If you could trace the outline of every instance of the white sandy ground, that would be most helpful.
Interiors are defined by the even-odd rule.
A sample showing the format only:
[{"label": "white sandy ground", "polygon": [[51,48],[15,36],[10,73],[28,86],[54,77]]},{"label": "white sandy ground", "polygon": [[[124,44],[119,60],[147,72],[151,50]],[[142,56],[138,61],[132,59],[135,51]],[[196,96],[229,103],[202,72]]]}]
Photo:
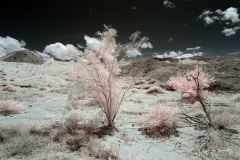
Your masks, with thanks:
[{"label": "white sandy ground", "polygon": [[[42,65],[35,65],[24,63],[0,62],[0,70],[7,75],[1,77],[0,85],[12,84],[17,85],[31,85],[31,88],[24,88],[15,93],[11,93],[7,91],[2,91],[2,86],[0,89],[0,98],[7,98],[11,97],[21,102],[25,107],[24,112],[10,116],[6,116],[0,117],[0,125],[13,125],[20,124],[19,127],[26,125],[49,125],[55,123],[62,123],[69,114],[73,112],[78,112],[82,114],[84,118],[84,121],[90,121],[99,115],[100,110],[97,106],[89,107],[82,107],[76,110],[68,111],[69,102],[67,94],[62,94],[45,90],[39,90],[40,86],[45,86],[59,88],[62,86],[67,86],[68,82],[64,79],[72,72],[75,64],[62,62],[47,62]],[[141,128],[138,124],[139,120],[157,103],[166,104],[170,106],[186,105],[179,101],[180,94],[176,92],[172,92],[168,91],[163,94],[151,95],[147,95],[145,89],[139,89],[138,93],[128,93],[129,96],[122,105],[115,121],[118,132],[116,132],[112,135],[101,139],[103,144],[110,148],[113,148],[117,150],[121,159],[148,160],[178,160],[201,159],[201,153],[197,151],[199,147],[195,143],[196,137],[203,134],[203,131],[195,130],[191,127],[184,127],[179,129],[179,137],[161,138],[155,139],[149,138],[144,135],[137,129]],[[217,101],[229,103],[228,97],[230,97],[229,93],[221,94],[210,93],[210,97],[217,105]],[[59,155],[63,154],[68,156],[72,159],[82,159],[81,153],[67,151],[57,151]],[[131,85],[133,81],[131,77],[127,78],[125,77],[120,80],[127,86]],[[39,155],[55,154],[56,151],[50,149],[43,153],[39,153]],[[35,159],[38,155],[34,155],[31,159]],[[232,104],[237,106],[240,107],[240,104]],[[239,130],[240,126],[237,126],[236,130]],[[0,150],[0,159],[2,158]],[[203,159],[212,159],[204,157]],[[18,159],[15,157],[11,158],[12,159]],[[184,61],[185,62],[192,63],[188,61]]]}]

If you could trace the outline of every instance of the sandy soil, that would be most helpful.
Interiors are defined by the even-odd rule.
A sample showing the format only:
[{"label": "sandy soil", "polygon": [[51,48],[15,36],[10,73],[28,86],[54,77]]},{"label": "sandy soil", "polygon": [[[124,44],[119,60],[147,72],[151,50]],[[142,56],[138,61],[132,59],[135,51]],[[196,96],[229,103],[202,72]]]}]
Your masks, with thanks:
[{"label": "sandy soil", "polygon": [[[173,64],[170,60],[164,60],[156,72],[155,66],[146,65],[146,72],[142,67],[138,67],[144,64],[133,62],[127,62],[123,64],[123,73],[120,78],[124,85],[128,86],[132,85],[137,78],[142,76],[151,78],[156,80],[155,84],[148,84],[133,86],[139,89],[136,93],[128,92],[128,97],[121,106],[119,113],[115,121],[118,130],[112,134],[101,139],[101,143],[111,148],[115,148],[119,153],[120,159],[149,160],[170,160],[179,159],[183,160],[194,159],[211,159],[211,157],[203,156],[208,152],[199,150],[200,146],[196,142],[197,137],[204,134],[203,130],[196,130],[192,127],[183,127],[179,128],[179,136],[174,136],[154,139],[146,136],[138,130],[140,127],[138,123],[141,118],[157,103],[164,104],[171,106],[182,106],[191,107],[191,105],[183,103],[179,100],[180,94],[172,91],[167,91],[162,94],[154,94],[152,95],[146,94],[146,88],[154,85],[158,85],[166,88],[165,84],[168,77],[162,77],[161,72],[163,74],[176,75],[176,72],[170,73],[177,66],[181,72],[178,62]],[[24,63],[4,62],[0,61],[0,75],[1,79],[0,84],[0,96],[1,100],[6,99],[13,99],[18,101],[25,106],[24,112],[22,113],[9,116],[2,116],[0,119],[0,125],[18,125],[20,129],[23,125],[38,125],[42,126],[46,125],[64,123],[65,118],[74,112],[80,113],[84,117],[84,121],[91,121],[97,117],[101,117],[100,110],[97,106],[84,106],[77,109],[69,110],[70,103],[67,94],[58,90],[67,86],[68,82],[66,79],[73,69],[75,65],[74,63],[60,62],[46,62],[41,65],[36,65]],[[214,104],[218,104],[218,100],[220,104],[234,105],[240,107],[240,103],[233,103],[228,98],[233,94],[225,91],[220,93],[213,91],[209,95]],[[57,153],[66,155],[71,159],[83,159],[80,153],[72,152],[68,150],[60,151],[50,149],[41,151],[32,155],[28,159],[36,159],[44,154],[45,155]],[[16,92],[2,91],[2,87],[9,84],[22,86],[22,89]],[[183,60],[181,63],[191,68],[196,62],[196,60]],[[1,151],[0,152],[0,159],[7,159]],[[21,159],[21,157],[7,157],[10,159]],[[40,90],[43,86],[48,88],[48,90]],[[207,62],[201,61],[200,64],[207,64]],[[240,126],[236,126],[236,130],[240,130]],[[233,151],[233,147],[228,149]],[[160,74],[152,74],[157,72]],[[129,68],[131,64],[131,71]]]}]

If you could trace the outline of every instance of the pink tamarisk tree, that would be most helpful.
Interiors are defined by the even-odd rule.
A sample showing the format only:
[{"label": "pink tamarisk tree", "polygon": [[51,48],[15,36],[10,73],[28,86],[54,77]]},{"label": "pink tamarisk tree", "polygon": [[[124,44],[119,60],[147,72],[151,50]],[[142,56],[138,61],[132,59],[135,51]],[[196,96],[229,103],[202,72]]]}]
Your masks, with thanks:
[{"label": "pink tamarisk tree", "polygon": [[96,34],[99,38],[93,38],[86,36],[84,37],[87,42],[87,47],[83,53],[84,60],[80,58],[80,64],[83,66],[84,70],[79,71],[79,68],[73,75],[73,82],[78,82],[74,84],[81,84],[82,88],[78,89],[83,89],[87,92],[89,97],[93,99],[98,105],[105,115],[107,120],[107,126],[110,130],[114,128],[114,121],[121,105],[124,100],[125,96],[127,90],[123,90],[123,86],[119,80],[119,74],[121,71],[118,64],[117,57],[121,53],[127,53],[133,57],[138,55],[132,55],[135,54],[129,51],[134,49],[138,51],[143,48],[151,46],[146,37],[142,38],[139,37],[140,34],[136,34],[136,38],[134,39],[134,43],[139,45],[129,45],[133,43],[130,43],[127,45],[116,44],[117,31],[113,28],[104,25],[104,30],[101,32],[97,32]]}]

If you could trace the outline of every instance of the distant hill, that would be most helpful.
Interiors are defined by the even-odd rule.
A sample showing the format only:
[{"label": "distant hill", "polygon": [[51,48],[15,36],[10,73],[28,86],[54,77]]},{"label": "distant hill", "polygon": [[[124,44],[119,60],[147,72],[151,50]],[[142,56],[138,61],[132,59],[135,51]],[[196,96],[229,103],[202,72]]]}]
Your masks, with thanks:
[{"label": "distant hill", "polygon": [[16,51],[9,54],[0,58],[1,61],[12,62],[20,62],[24,63],[39,64],[43,64],[44,62],[44,60],[42,58],[32,51],[28,50],[18,50],[20,51]]}]

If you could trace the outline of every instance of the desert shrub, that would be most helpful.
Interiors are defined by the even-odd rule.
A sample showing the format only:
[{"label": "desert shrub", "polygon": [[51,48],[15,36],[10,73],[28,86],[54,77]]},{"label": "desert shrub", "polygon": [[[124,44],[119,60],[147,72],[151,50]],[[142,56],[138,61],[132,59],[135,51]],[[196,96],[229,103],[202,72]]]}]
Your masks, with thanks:
[{"label": "desert shrub", "polygon": [[83,119],[81,115],[76,113],[72,113],[74,114],[70,114],[70,116],[66,119],[65,124],[66,122],[65,126],[65,130],[68,131],[66,132],[72,135],[76,133],[75,132],[79,129],[79,127],[78,123]]},{"label": "desert shrub", "polygon": [[139,91],[140,90],[136,88],[133,88],[129,90],[134,93]]},{"label": "desert shrub", "polygon": [[164,93],[165,91],[165,90],[158,86],[154,86],[150,87],[149,90],[148,88],[146,92],[147,94],[158,93]]},{"label": "desert shrub", "polygon": [[8,115],[15,114],[22,112],[24,108],[19,102],[11,100],[1,100],[0,103],[0,114],[4,115]]},{"label": "desert shrub", "polygon": [[208,93],[206,89],[208,88],[210,83],[211,83],[215,80],[212,78],[207,74],[206,74],[200,66],[196,65],[194,70],[186,71],[188,72],[184,75],[179,76],[175,77],[170,77],[169,81],[167,82],[169,86],[176,90],[178,92],[182,94],[182,98],[190,100],[192,103],[197,101],[201,104],[201,108],[204,113],[205,113],[206,117],[207,118],[200,119],[187,113],[184,111],[182,114],[183,119],[187,122],[190,123],[197,125],[202,125],[213,126],[212,121],[212,117],[210,111],[210,106],[208,102],[206,100],[206,96]]},{"label": "desert shrub", "polygon": [[[117,115],[119,109],[124,99],[126,91],[124,90],[122,85],[118,79],[118,76],[121,71],[118,64],[117,57],[122,51],[125,53],[125,57],[135,57],[140,54],[141,56],[140,49],[151,48],[151,45],[148,41],[147,37],[140,38],[140,32],[136,32],[130,36],[131,42],[124,45],[118,44],[116,43],[117,31],[113,28],[104,25],[104,29],[103,32],[97,32],[96,35],[100,38],[91,38],[87,36],[84,37],[87,42],[87,48],[85,48],[83,55],[84,58],[78,60],[80,61],[81,67],[76,67],[73,73],[73,78],[67,79],[70,80],[69,99],[76,97],[80,97],[85,98],[86,94],[90,98],[95,100],[102,111],[105,115],[107,119],[108,125],[107,123],[108,128],[114,128],[114,121]],[[89,40],[95,40],[100,43],[94,46],[87,41]]]},{"label": "desert shrub", "polygon": [[63,155],[44,155],[46,156],[39,157],[35,157],[36,160],[72,160],[72,159]]},{"label": "desert shrub", "polygon": [[30,134],[29,128],[24,126],[21,127],[23,128],[19,128],[18,126],[1,126],[0,131],[4,137],[3,142],[4,143],[0,144],[1,152],[5,154],[4,155],[0,155],[0,160],[2,156],[6,158],[6,157],[19,156],[27,156],[32,154],[36,151],[38,151],[42,149],[48,144],[51,142],[50,138],[47,136],[36,135]]},{"label": "desert shrub", "polygon": [[205,90],[209,87],[210,83],[214,82],[214,79],[204,72],[202,68],[200,66],[196,65],[194,70],[187,71],[185,75],[182,75],[174,77],[170,77],[170,78],[167,83],[169,87],[173,88],[173,89],[182,94],[182,99],[188,99],[193,102],[198,101],[198,98],[202,98],[208,94],[207,90]]},{"label": "desert shrub", "polygon": [[177,133],[177,129],[179,120],[180,109],[176,108],[169,107],[165,106],[162,106],[158,104],[159,105],[155,105],[147,115],[142,119],[141,118],[140,125],[142,126],[144,133],[152,137],[159,136],[169,136]]},{"label": "desert shrub", "polygon": [[76,100],[71,102],[71,106],[73,109],[77,109],[83,107],[88,107],[95,106],[99,105],[95,102],[97,101],[91,100]]},{"label": "desert shrub", "polygon": [[147,81],[143,79],[136,81],[135,84],[136,85],[146,84]]},{"label": "desert shrub", "polygon": [[30,126],[29,133],[31,135],[35,135],[38,136],[36,135],[43,136],[50,136],[50,135],[52,131],[53,130],[49,127],[44,127],[32,126],[31,128]]},{"label": "desert shrub", "polygon": [[230,98],[233,102],[239,103],[240,101],[240,94],[236,94],[234,95]]},{"label": "desert shrub", "polygon": [[240,120],[239,116],[240,112],[238,111],[236,107],[231,107],[225,108],[225,107],[220,109],[216,109],[216,110],[212,112],[213,116],[213,119],[212,119],[214,126],[215,126],[219,129],[223,129],[231,126],[238,125],[240,124]]},{"label": "desert shrub", "polygon": [[74,136],[76,137],[70,137],[66,140],[66,144],[67,144],[70,151],[76,151],[80,150],[80,148],[84,146],[85,144],[86,146],[86,144],[85,140],[87,140],[83,137],[76,136],[78,137]]},{"label": "desert shrub", "polygon": [[2,90],[5,91],[15,92],[23,88],[21,88],[21,87],[13,85],[7,85],[5,86],[4,86]]},{"label": "desert shrub", "polygon": [[120,159],[119,154],[115,149],[115,151],[112,149],[108,149],[100,143],[101,142],[95,139],[90,139],[89,143],[88,144],[88,153],[89,157],[95,157],[97,159],[105,160],[107,159],[118,160]]},{"label": "desert shrub", "polygon": [[68,99],[71,101],[81,100],[85,98],[86,98],[87,94],[86,90],[86,86],[84,82],[85,81],[83,76],[87,74],[84,70],[78,68],[82,68],[78,66],[79,67],[76,67],[73,71],[73,75],[72,73],[70,80],[69,78],[68,91]]},{"label": "desert shrub", "polygon": [[156,80],[155,79],[151,79],[148,83],[149,84],[155,84],[156,82]]},{"label": "desert shrub", "polygon": [[41,91],[46,90],[50,89],[49,88],[45,86],[43,86],[39,87],[40,92]]}]

